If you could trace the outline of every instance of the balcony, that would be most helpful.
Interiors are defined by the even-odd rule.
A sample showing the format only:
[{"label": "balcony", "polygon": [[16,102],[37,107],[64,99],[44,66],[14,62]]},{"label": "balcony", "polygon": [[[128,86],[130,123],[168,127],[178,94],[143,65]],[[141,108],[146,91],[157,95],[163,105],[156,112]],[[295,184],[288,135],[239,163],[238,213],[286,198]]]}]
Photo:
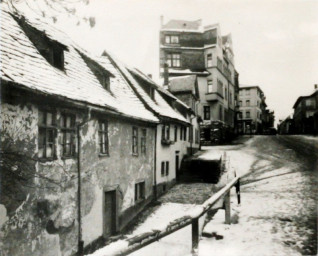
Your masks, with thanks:
[{"label": "balcony", "polygon": [[214,93],[208,93],[204,96],[206,96],[206,101],[212,101],[210,102],[217,101],[223,102],[223,96],[222,96],[218,93],[216,92],[212,92]]}]

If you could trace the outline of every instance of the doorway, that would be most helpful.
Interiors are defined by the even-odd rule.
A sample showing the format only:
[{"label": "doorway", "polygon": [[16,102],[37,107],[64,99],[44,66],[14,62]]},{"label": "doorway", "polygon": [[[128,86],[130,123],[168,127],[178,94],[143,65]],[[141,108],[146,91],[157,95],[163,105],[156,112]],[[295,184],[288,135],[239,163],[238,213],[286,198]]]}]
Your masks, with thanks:
[{"label": "doorway", "polygon": [[104,192],[104,205],[103,209],[104,225],[103,230],[104,236],[105,238],[114,235],[116,232],[116,220],[117,216],[116,209],[116,191],[114,190],[112,191],[108,191]]}]

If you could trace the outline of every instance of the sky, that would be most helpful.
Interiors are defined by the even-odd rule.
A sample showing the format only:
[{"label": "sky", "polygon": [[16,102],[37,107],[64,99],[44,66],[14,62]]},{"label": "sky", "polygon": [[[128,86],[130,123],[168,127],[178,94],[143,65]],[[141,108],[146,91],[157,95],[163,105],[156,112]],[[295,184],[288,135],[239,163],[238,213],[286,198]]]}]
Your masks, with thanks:
[{"label": "sky", "polygon": [[265,94],[268,108],[275,111],[276,121],[283,119],[293,112],[293,105],[299,96],[310,94],[314,89],[314,84],[318,84],[318,0],[260,0],[256,1],[244,0],[90,0],[88,5],[76,0],[66,0],[74,4],[78,16],[95,17],[97,23],[92,29],[89,25],[82,23],[77,27],[75,20],[65,15],[60,17],[56,25],[72,37],[79,45],[95,54],[100,55],[105,49],[127,64],[138,68],[148,74],[152,74],[155,80],[159,78],[159,42],[160,16],[163,15],[165,23],[172,19],[195,20],[202,19],[203,25],[219,23],[223,35],[231,33],[232,35],[235,63],[235,67],[239,74],[240,84],[257,85],[261,87]]}]

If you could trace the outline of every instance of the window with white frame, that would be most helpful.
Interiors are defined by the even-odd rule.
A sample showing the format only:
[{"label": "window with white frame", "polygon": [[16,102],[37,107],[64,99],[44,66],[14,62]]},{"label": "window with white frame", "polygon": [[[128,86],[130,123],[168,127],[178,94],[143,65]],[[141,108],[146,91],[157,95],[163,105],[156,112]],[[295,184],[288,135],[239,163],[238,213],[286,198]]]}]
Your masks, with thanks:
[{"label": "window with white frame", "polygon": [[208,93],[212,93],[213,89],[213,82],[212,78],[208,80],[208,86],[207,88],[208,90],[207,89]]},{"label": "window with white frame", "polygon": [[136,183],[135,186],[135,202],[145,199],[145,183],[144,181],[142,182]]},{"label": "window with white frame", "polygon": [[178,53],[169,53],[171,54],[167,54],[167,63],[169,67],[180,67],[181,65],[181,55]]},{"label": "window with white frame", "polygon": [[42,110],[44,111],[39,111],[38,128],[39,126],[38,148],[38,158],[43,159],[52,160],[55,156],[55,139],[57,131],[56,126],[56,116],[55,112],[47,110]]},{"label": "window with white frame", "polygon": [[212,53],[208,54],[207,55],[207,67],[212,67]]}]

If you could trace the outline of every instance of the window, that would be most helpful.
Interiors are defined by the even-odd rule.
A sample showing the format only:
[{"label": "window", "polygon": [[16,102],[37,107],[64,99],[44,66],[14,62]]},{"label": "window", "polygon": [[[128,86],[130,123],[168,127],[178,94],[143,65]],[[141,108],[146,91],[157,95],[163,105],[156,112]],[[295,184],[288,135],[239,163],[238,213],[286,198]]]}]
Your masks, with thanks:
[{"label": "window", "polygon": [[242,119],[243,117],[242,112],[239,112],[239,118]]},{"label": "window", "polygon": [[161,163],[161,176],[163,177],[165,174],[165,163],[163,160]]},{"label": "window", "polygon": [[212,54],[207,54],[207,67],[212,67]]},{"label": "window", "polygon": [[213,89],[213,80],[211,79],[209,80],[208,81],[208,93],[212,93]]},{"label": "window", "polygon": [[246,89],[245,91],[247,92],[244,94],[249,95],[250,95],[250,89]]},{"label": "window", "polygon": [[100,153],[103,154],[109,154],[108,132],[108,122],[104,120],[100,121],[99,122],[99,132],[98,130],[99,135],[99,139]]},{"label": "window", "polygon": [[217,61],[217,65],[218,69],[222,71],[222,65],[223,67],[222,61],[218,56]]},{"label": "window", "polygon": [[232,96],[233,98],[232,92],[229,92],[229,104],[232,104]]},{"label": "window", "polygon": [[165,43],[168,44],[179,44],[179,36],[177,35],[166,35],[165,38]]},{"label": "window", "polygon": [[142,129],[141,138],[141,153],[145,154],[146,152],[146,139],[147,131],[146,129]]},{"label": "window", "polygon": [[246,100],[246,106],[248,106],[249,108],[250,104],[250,100]]},{"label": "window", "polygon": [[135,202],[145,199],[145,182],[140,182],[135,184]]},{"label": "window", "polygon": [[38,157],[43,159],[47,158],[48,159],[53,159],[54,156],[55,158],[55,141],[56,131],[55,122],[56,117],[54,112],[50,111],[39,111],[39,123],[38,121],[39,131],[38,152]]},{"label": "window", "polygon": [[229,99],[228,98],[228,91],[226,87],[225,88],[225,100]]},{"label": "window", "polygon": [[246,111],[246,118],[250,118],[250,111]]},{"label": "window", "polygon": [[165,173],[167,177],[169,174],[169,161],[166,161],[166,171],[165,169],[166,172]]},{"label": "window", "polygon": [[181,125],[180,130],[180,140],[183,140],[183,127]]},{"label": "window", "polygon": [[171,53],[173,54],[167,54],[167,63],[169,67],[179,67],[181,66],[181,62],[180,61],[181,57],[180,54],[176,53]]},{"label": "window", "polygon": [[166,124],[162,126],[162,140],[170,140],[170,125]]},{"label": "window", "polygon": [[218,93],[222,96],[223,96],[223,85],[222,81],[218,80],[217,79],[217,84],[218,88],[217,86]]},{"label": "window", "polygon": [[186,141],[187,135],[187,127],[184,127],[184,141]]},{"label": "window", "polygon": [[239,106],[242,107],[242,101],[239,101]]},{"label": "window", "polygon": [[132,134],[132,153],[135,155],[139,154],[138,153],[138,131],[137,127],[133,127]]},{"label": "window", "polygon": [[221,120],[222,122],[223,118],[223,109],[221,105],[219,107],[219,120]]},{"label": "window", "polygon": [[175,131],[174,138],[175,142],[177,142],[177,138],[178,128],[175,124]]},{"label": "window", "polygon": [[210,120],[210,106],[204,106],[204,120]]},{"label": "window", "polygon": [[62,114],[61,117],[61,122],[60,122],[62,138],[62,142],[63,154],[62,152],[63,157],[70,157],[75,156],[75,148],[76,150],[75,141],[75,115],[69,114]]}]

